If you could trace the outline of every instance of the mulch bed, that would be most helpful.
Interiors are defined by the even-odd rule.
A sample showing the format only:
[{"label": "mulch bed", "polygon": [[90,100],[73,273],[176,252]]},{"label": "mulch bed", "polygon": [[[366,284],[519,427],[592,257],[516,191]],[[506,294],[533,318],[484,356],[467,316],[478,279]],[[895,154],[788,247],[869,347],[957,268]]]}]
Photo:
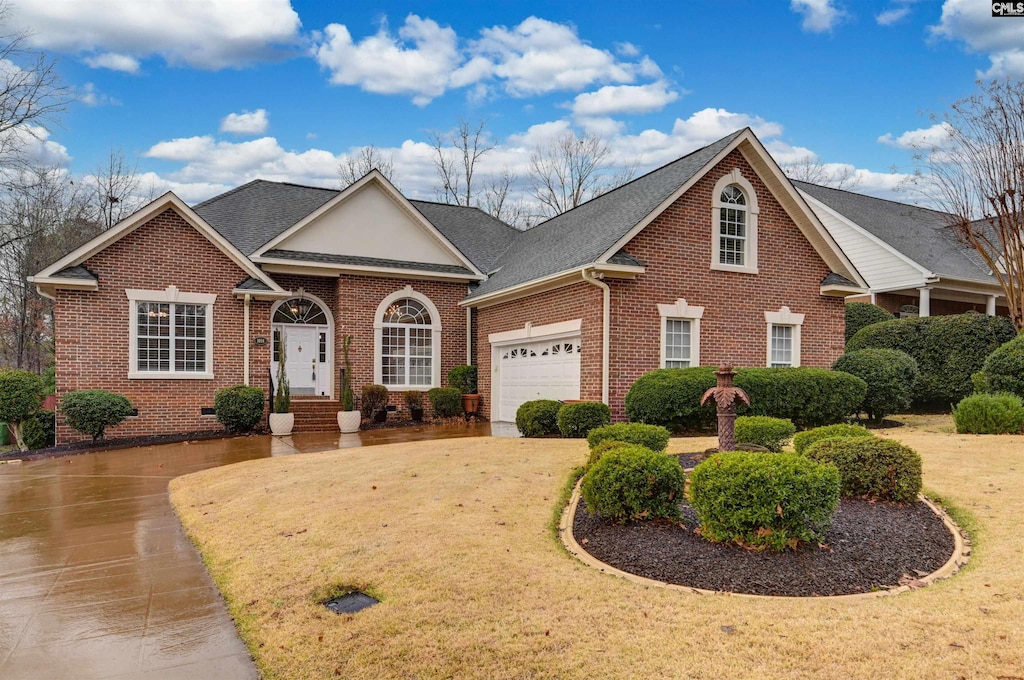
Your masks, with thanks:
[{"label": "mulch bed", "polygon": [[897,504],[850,499],[842,500],[826,537],[824,548],[814,545],[780,553],[748,550],[738,546],[708,542],[693,531],[698,525],[696,514],[685,502],[681,504],[682,522],[650,521],[619,524],[590,515],[582,498],[572,523],[576,541],[592,556],[620,570],[659,581],[709,590],[776,596],[812,596],[852,594],[892,588],[915,580],[940,568],[951,556],[955,547],[954,539],[940,518],[925,503]]}]

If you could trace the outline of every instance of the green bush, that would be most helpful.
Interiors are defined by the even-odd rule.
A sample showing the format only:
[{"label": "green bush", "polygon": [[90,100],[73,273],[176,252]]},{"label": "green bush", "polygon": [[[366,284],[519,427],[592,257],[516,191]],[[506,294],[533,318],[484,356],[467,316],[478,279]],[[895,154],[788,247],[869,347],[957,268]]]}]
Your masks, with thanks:
[{"label": "green bush", "polygon": [[852,302],[845,305],[845,341],[848,342],[861,328],[884,321],[892,320],[894,317],[891,313],[879,306],[869,303]]},{"label": "green bush", "polygon": [[231,432],[239,433],[252,431],[260,421],[263,415],[265,396],[260,388],[236,385],[219,390],[215,395],[214,407],[217,420],[224,425]]},{"label": "green bush", "polygon": [[918,377],[918,369],[916,361],[909,355],[899,350],[876,348],[869,348],[846,353],[837,359],[832,368],[837,371],[842,371],[856,376],[867,382],[867,393],[857,410],[866,414],[870,420],[880,421],[887,415],[902,412],[910,408],[913,390]]},{"label": "green bush", "polygon": [[953,410],[953,419],[958,433],[981,434],[1020,434],[1024,426],[1024,406],[1020,397],[1009,392],[999,394],[977,394],[964,398]]},{"label": "green bush", "polygon": [[26,450],[22,433],[22,424],[29,419],[39,408],[43,399],[44,381],[38,376],[25,370],[0,370],[0,421],[8,424],[16,442],[21,450]]},{"label": "green bush", "polygon": [[449,386],[460,390],[461,394],[477,394],[477,367],[473,365],[459,365],[454,367],[449,371],[448,376]]},{"label": "green bush", "polygon": [[25,421],[23,427],[23,435],[26,446],[30,449],[41,449],[55,446],[55,412],[50,410],[39,410],[31,418]]},{"label": "green bush", "polygon": [[876,436],[866,428],[860,425],[848,424],[833,424],[808,430],[798,433],[794,436],[793,443],[796,452],[802,454],[812,444],[822,439],[842,437],[847,438],[870,437]]},{"label": "green bush", "polygon": [[572,438],[585,438],[591,430],[610,424],[610,409],[607,405],[600,402],[578,402],[563,405],[557,414],[557,422],[559,431],[563,437]]},{"label": "green bush", "polygon": [[626,442],[611,440],[604,440],[591,449],[584,471],[589,471],[603,455],[609,451],[627,447],[637,446]]},{"label": "green bush", "polygon": [[633,383],[625,398],[626,415],[629,421],[663,426],[675,432],[707,429],[715,420],[715,408],[712,403],[701,407],[700,400],[706,390],[716,385],[713,367],[678,369],[660,369],[644,374]]},{"label": "green bush", "polygon": [[563,403],[556,400],[541,399],[524,402],[517,410],[515,421],[518,429],[524,437],[540,437],[550,435],[555,435],[559,434],[557,419],[559,410],[563,407]]},{"label": "green bush", "polygon": [[463,412],[461,392],[456,388],[449,387],[447,388],[434,388],[428,391],[427,395],[431,405],[434,417],[441,418],[447,418],[461,416]]},{"label": "green bush", "polygon": [[977,391],[994,393],[1003,392],[1008,392],[1024,398],[1024,335],[1020,335],[999,347],[986,358],[981,371],[975,375],[975,387]]},{"label": "green bush", "polygon": [[636,445],[628,445],[606,451],[586,474],[583,478],[581,493],[590,513],[620,522],[636,519],[657,518],[674,518],[679,516],[679,503],[682,497],[685,478],[682,468],[677,459]]},{"label": "green bush", "polygon": [[664,427],[637,423],[620,423],[596,428],[590,431],[587,437],[589,447],[593,449],[604,441],[612,440],[639,445],[657,452],[662,452],[667,448],[670,435],[669,431]]},{"label": "green bush", "polygon": [[701,535],[715,542],[736,542],[743,545],[781,550],[796,547],[800,541],[822,541],[839,502],[840,476],[835,466],[817,462],[796,454],[730,452],[717,454],[699,464],[690,475],[690,503],[699,518]]},{"label": "green bush", "polygon": [[[68,425],[77,431],[91,436],[94,441],[103,440],[105,428],[115,426],[132,414],[133,408],[129,400],[121,395],[103,390],[82,390],[69,392],[62,397],[59,407]],[[262,416],[262,392],[258,390],[260,396],[259,413]]]},{"label": "green bush", "polygon": [[973,392],[972,374],[981,370],[988,355],[1016,336],[1010,319],[969,312],[961,315],[898,319],[874,324],[858,331],[847,344],[847,351],[875,348],[897,349],[908,354],[917,362],[919,374],[913,393],[913,405],[948,408]]},{"label": "green bush", "polygon": [[782,450],[793,436],[795,432],[795,426],[790,420],[763,416],[741,416],[735,420],[735,439],[737,443],[752,444],[763,447],[773,452],[778,452]]},{"label": "green bush", "polygon": [[362,386],[360,407],[363,417],[367,418],[372,417],[375,412],[379,410],[387,407],[389,396],[388,388],[382,385],[370,384]]},{"label": "green bush", "polygon": [[422,408],[423,400],[423,395],[422,391],[416,390],[408,390],[403,392],[403,398],[404,402],[408,408]]},{"label": "green bush", "polygon": [[915,451],[891,439],[834,437],[819,440],[806,449],[804,456],[813,460],[834,465],[838,468],[842,483],[841,494],[845,497],[858,497],[899,502],[911,502],[916,500],[922,484],[920,455]]}]

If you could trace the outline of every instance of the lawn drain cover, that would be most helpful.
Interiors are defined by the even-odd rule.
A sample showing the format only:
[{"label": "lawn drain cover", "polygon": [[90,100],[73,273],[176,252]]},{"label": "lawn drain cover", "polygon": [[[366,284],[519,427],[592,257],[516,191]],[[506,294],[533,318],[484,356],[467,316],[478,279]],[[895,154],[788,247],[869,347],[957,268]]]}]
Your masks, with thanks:
[{"label": "lawn drain cover", "polygon": [[356,591],[329,600],[324,602],[324,606],[331,611],[338,614],[353,614],[376,604],[380,601],[364,593]]}]

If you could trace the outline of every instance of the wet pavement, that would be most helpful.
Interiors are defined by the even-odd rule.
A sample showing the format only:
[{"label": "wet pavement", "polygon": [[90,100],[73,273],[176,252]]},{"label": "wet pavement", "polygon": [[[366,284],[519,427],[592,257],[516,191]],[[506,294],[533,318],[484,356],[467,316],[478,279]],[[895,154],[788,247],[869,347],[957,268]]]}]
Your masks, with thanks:
[{"label": "wet pavement", "polygon": [[[252,459],[395,442],[492,434],[489,424],[456,427],[424,427],[377,430],[350,435],[311,433],[282,438],[248,437],[135,448],[0,465],[0,679],[213,678],[224,680],[258,678],[258,673],[198,555],[181,528],[168,499],[168,481],[183,474]],[[512,435],[496,427],[494,435]]]}]

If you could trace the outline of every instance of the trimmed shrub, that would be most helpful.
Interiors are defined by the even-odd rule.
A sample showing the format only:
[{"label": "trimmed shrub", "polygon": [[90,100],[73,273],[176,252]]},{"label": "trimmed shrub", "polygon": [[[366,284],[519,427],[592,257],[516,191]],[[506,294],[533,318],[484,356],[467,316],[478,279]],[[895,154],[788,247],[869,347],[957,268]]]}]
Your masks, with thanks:
[{"label": "trimmed shrub", "polygon": [[857,406],[863,401],[867,388],[866,383],[856,376],[826,369],[801,367],[797,368],[755,368],[741,369],[735,379],[735,384],[746,391],[751,401],[750,407],[740,406],[739,415],[766,416],[789,419],[796,425],[803,428],[836,423],[856,412]]},{"label": "trimmed shrub", "polygon": [[985,359],[982,370],[974,376],[974,385],[977,391],[994,393],[1003,392],[1013,393],[1020,397],[1024,398],[1024,334],[1019,336],[1000,346]]},{"label": "trimmed shrub", "polygon": [[23,434],[26,445],[29,449],[40,449],[55,446],[55,412],[50,410],[39,410],[32,417],[24,422]]},{"label": "trimmed shrub", "polygon": [[627,445],[605,452],[583,478],[581,492],[590,513],[620,522],[636,519],[657,518],[675,518],[679,516],[679,503],[683,493],[685,476],[677,459],[634,445]]},{"label": "trimmed shrub", "polygon": [[715,421],[715,407],[712,403],[701,407],[700,400],[706,390],[716,385],[713,367],[678,369],[660,369],[644,374],[633,383],[625,398],[626,415],[630,422],[642,423],[663,426],[675,432],[708,429]]},{"label": "trimmed shrub", "polygon": [[961,315],[897,319],[874,324],[858,331],[847,344],[848,352],[870,348],[896,349],[909,354],[918,364],[919,375],[912,396],[914,405],[948,408],[973,392],[972,374],[982,369],[987,356],[1017,335],[1009,319],[969,312]]},{"label": "trimmed shrub", "polygon": [[434,417],[443,418],[456,417],[463,414],[462,400],[461,393],[457,388],[447,387],[449,388],[433,388],[427,392],[428,398],[431,404]]},{"label": "trimmed shrub", "polygon": [[557,416],[557,423],[559,431],[563,437],[572,438],[586,438],[591,430],[610,424],[610,409],[607,405],[600,402],[576,402],[562,405]]},{"label": "trimmed shrub", "polygon": [[0,370],[0,421],[8,424],[16,442],[21,450],[26,450],[22,433],[22,424],[29,419],[39,409],[43,399],[44,381],[38,376],[25,370]]},{"label": "trimmed shrub", "polygon": [[790,420],[763,416],[741,416],[735,420],[735,432],[736,442],[742,444],[752,444],[763,447],[773,452],[779,452],[786,446],[795,433],[795,426]]},{"label": "trimmed shrub", "polygon": [[236,385],[219,390],[215,395],[214,407],[217,420],[224,425],[231,432],[236,433],[251,432],[262,419],[265,400],[264,394],[259,388],[240,385]]},{"label": "trimmed shrub", "polygon": [[[129,400],[124,396],[103,390],[83,390],[69,392],[61,399],[59,408],[65,418],[66,424],[81,433],[90,435],[94,441],[103,440],[105,428],[115,426],[131,415],[133,408]],[[256,418],[257,422],[263,411],[263,392],[257,389],[259,396],[259,410]]]},{"label": "trimmed shrub", "polygon": [[590,431],[587,437],[589,447],[593,449],[604,441],[612,440],[639,445],[657,452],[662,452],[667,448],[670,435],[669,431],[664,427],[637,423],[620,423],[596,428]]},{"label": "trimmed shrub", "polygon": [[473,365],[459,365],[454,367],[449,371],[448,376],[449,386],[459,389],[461,394],[477,394],[477,367]]},{"label": "trimmed shrub", "polygon": [[517,410],[515,422],[520,433],[525,437],[539,437],[559,434],[558,423],[558,413],[564,404],[556,400],[541,399],[524,402]]},{"label": "trimmed shrub", "polygon": [[735,542],[742,545],[780,550],[796,548],[800,541],[822,541],[839,502],[840,476],[835,466],[817,462],[796,454],[730,452],[714,455],[697,466],[690,475],[690,503],[699,518],[701,535],[715,542]]},{"label": "trimmed shrub", "polygon": [[850,438],[867,437],[872,438],[876,436],[866,428],[860,425],[848,424],[833,424],[804,431],[796,434],[793,439],[794,450],[799,454],[804,453],[809,446],[822,439],[829,438]]},{"label": "trimmed shrub", "polygon": [[895,316],[881,307],[870,303],[852,302],[845,305],[845,341],[848,342],[861,328],[884,321],[892,320]]},{"label": "trimmed shrub", "polygon": [[841,479],[841,494],[845,497],[858,497],[899,502],[911,502],[915,500],[922,487],[921,458],[917,452],[893,440],[861,437],[852,438],[834,437],[819,440],[807,448],[804,455],[808,458],[837,466]]},{"label": "trimmed shrub", "polygon": [[584,472],[589,470],[603,455],[609,451],[637,445],[625,442],[613,440],[604,440],[591,449],[587,462],[584,468]]},{"label": "trimmed shrub", "polygon": [[379,410],[387,407],[389,396],[388,388],[382,385],[370,384],[362,386],[360,406],[363,418],[367,418],[372,417],[375,412]]},{"label": "trimmed shrub", "polygon": [[982,434],[1020,434],[1024,426],[1024,405],[1018,395],[1007,393],[999,394],[977,394],[964,398],[953,410],[952,414],[957,433]]},{"label": "trimmed shrub", "polygon": [[416,390],[408,390],[403,392],[403,398],[404,402],[408,408],[422,408],[423,402],[423,395],[422,391]]},{"label": "trimmed shrub", "polygon": [[917,362],[909,355],[899,350],[876,348],[870,348],[849,352],[839,357],[833,365],[833,369],[855,375],[867,383],[866,395],[858,408],[858,412],[864,412],[870,420],[880,421],[887,415],[902,412],[911,407],[911,398],[914,386],[918,378]]}]

